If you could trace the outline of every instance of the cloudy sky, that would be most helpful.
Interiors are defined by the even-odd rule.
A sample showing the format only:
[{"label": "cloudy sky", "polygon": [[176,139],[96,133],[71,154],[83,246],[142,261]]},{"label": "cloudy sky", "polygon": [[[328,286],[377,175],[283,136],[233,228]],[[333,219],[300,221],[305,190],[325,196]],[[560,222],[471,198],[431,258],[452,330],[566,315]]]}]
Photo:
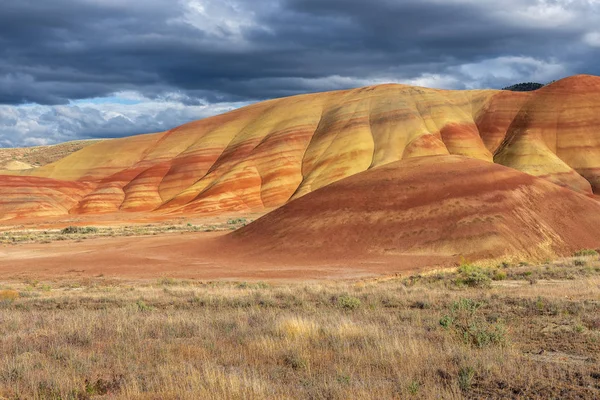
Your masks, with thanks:
[{"label": "cloudy sky", "polygon": [[0,147],[46,144],[82,138],[113,137],[165,130],[188,121],[220,113],[255,101],[301,93],[356,87],[385,82],[396,82],[450,89],[497,88],[523,81],[546,82],[577,73],[600,74],[600,0],[184,0],[0,0]]}]

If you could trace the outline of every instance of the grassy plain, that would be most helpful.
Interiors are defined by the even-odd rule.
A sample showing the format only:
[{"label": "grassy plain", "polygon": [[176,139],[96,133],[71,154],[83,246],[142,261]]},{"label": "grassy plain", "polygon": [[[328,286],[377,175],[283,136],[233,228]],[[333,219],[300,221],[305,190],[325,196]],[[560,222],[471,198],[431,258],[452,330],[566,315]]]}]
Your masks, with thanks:
[{"label": "grassy plain", "polygon": [[459,271],[361,281],[304,283],[218,282],[181,281],[167,277],[152,281],[126,281],[101,277],[54,281],[14,280],[0,283],[0,398],[77,399],[111,398],[122,399],[247,399],[530,398],[600,398],[600,262],[597,254],[591,253],[542,265],[501,265],[490,270],[464,266]]},{"label": "grassy plain", "polygon": [[171,221],[160,223],[140,223],[128,225],[112,226],[70,225],[63,228],[33,229],[22,227],[0,227],[0,245],[9,244],[48,243],[58,241],[74,240],[79,241],[104,237],[148,236],[169,233],[231,231],[244,226],[253,220],[243,217],[238,217],[208,222],[199,222]]}]

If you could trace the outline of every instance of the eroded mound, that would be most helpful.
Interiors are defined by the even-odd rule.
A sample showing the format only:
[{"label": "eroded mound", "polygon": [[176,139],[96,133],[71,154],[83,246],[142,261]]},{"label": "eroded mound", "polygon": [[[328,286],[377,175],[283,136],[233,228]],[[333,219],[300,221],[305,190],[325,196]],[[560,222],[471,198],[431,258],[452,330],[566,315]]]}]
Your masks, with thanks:
[{"label": "eroded mound", "polygon": [[[529,95],[494,91],[447,91],[391,84],[342,91],[304,95],[262,102],[221,115],[190,123],[166,132],[103,141],[86,147],[58,161],[26,173],[45,178],[91,183],[91,189],[78,203],[65,210],[65,214],[91,214],[124,211],[195,214],[257,211],[277,207],[314,190],[351,175],[387,163],[417,156],[457,154],[492,161],[493,147],[499,145],[512,119]],[[481,117],[488,109],[497,116],[492,118]],[[486,129],[480,130],[477,124],[480,119]]]},{"label": "eroded mound", "polygon": [[81,201],[85,194],[91,190],[91,186],[87,183],[55,180],[46,178],[13,176],[6,176],[0,175],[0,221],[30,217],[48,217],[68,214],[69,210]]},{"label": "eroded mound", "polygon": [[[72,190],[72,182],[83,183],[87,190],[74,196],[75,202],[67,202],[51,210],[52,215],[118,213],[122,211],[160,214],[218,214],[236,212],[265,212],[346,177],[396,161],[425,156],[457,155],[498,163],[545,179],[584,194],[600,194],[600,77],[574,76],[554,83],[535,92],[523,93],[490,90],[460,91],[439,90],[391,84],[340,91],[302,95],[262,102],[221,115],[190,123],[165,132],[103,141],[89,145],[50,164],[24,171],[0,171],[9,175],[29,175],[52,180],[39,180],[23,209],[37,210],[37,199],[49,195],[58,182],[65,182],[63,192]],[[0,205],[0,216],[9,213]],[[50,200],[58,204],[62,201],[60,196]]]},{"label": "eroded mound", "polygon": [[299,258],[397,256],[418,255],[453,256],[457,260],[464,257],[470,260],[487,259],[539,259],[572,253],[576,248],[600,246],[600,205],[593,199],[558,186],[547,181],[497,164],[458,156],[437,156],[411,159],[392,163],[363,172],[315,191],[285,205],[230,235],[225,240],[254,254],[292,254]]},{"label": "eroded mound", "polygon": [[541,89],[524,105],[512,122],[502,144],[495,154],[494,161],[533,175],[543,177],[555,183],[583,193],[600,193],[600,77],[583,75],[563,79]]}]

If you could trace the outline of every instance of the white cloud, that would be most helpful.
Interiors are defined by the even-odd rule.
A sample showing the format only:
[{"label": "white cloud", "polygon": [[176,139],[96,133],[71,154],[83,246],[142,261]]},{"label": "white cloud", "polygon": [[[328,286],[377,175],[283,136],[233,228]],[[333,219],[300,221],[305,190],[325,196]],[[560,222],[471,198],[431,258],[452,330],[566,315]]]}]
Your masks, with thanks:
[{"label": "white cloud", "polygon": [[[36,105],[0,106],[0,147],[8,147],[41,145],[94,137],[115,137],[166,130],[187,122],[226,112],[245,105],[248,103],[219,103],[188,106],[176,101],[154,100],[148,99],[134,92],[125,92],[109,98],[84,100],[68,105],[46,106]],[[134,100],[132,104],[127,104],[127,100]]]},{"label": "white cloud", "polygon": [[543,60],[530,57],[507,56],[488,59],[475,63],[469,63],[447,68],[444,72],[436,74],[425,73],[415,78],[403,81],[408,84],[434,88],[457,89],[469,89],[498,88],[516,83],[532,81],[542,83],[546,83],[569,75],[568,69],[562,64],[554,60]]},{"label": "white cloud", "polygon": [[174,24],[186,24],[204,33],[210,39],[210,43],[213,44],[217,41],[225,42],[231,45],[236,44],[241,45],[248,44],[245,36],[245,32],[250,29],[261,29],[261,27],[255,20],[256,16],[253,7],[247,7],[246,3],[228,0],[178,0],[179,4],[182,8],[182,16],[170,20],[169,23]]},{"label": "white cloud", "polygon": [[574,21],[580,12],[579,7],[575,7],[583,4],[574,4],[580,2],[569,0],[537,0],[533,1],[510,1],[508,5],[504,2],[495,3],[502,6],[502,9],[496,12],[497,16],[508,22],[512,22],[519,25],[532,26],[543,28],[555,28],[566,25]]},{"label": "white cloud", "polygon": [[361,78],[336,75],[314,78],[303,78],[299,77],[295,78],[272,78],[261,80],[255,80],[255,83],[266,82],[266,81],[279,83],[283,86],[294,87],[301,87],[308,91],[313,92],[332,90],[339,90],[358,87],[368,86],[387,83],[399,83],[400,81],[394,78],[388,77],[369,77]]},{"label": "white cloud", "polygon": [[425,73],[418,77],[406,80],[401,81],[401,83],[416,86],[426,87],[431,88],[448,89],[452,89],[460,87],[461,83],[456,77],[448,74],[439,74]]},{"label": "white cloud", "polygon": [[600,32],[596,31],[597,32],[590,32],[584,35],[583,37],[583,41],[588,45],[594,47],[600,47]]},{"label": "white cloud", "polygon": [[499,20],[509,25],[523,26],[531,28],[553,28],[564,27],[577,21],[579,23],[586,21],[591,24],[595,24],[595,20],[587,18],[591,12],[597,12],[600,1],[596,0],[504,0],[500,1],[494,0],[429,0],[430,2],[440,4],[446,4],[450,3],[461,4],[479,8],[483,15],[487,15]]},{"label": "white cloud", "polygon": [[[167,129],[188,121],[227,111],[242,103],[201,104],[195,98],[226,99],[265,98],[394,82],[428,87],[454,89],[500,87],[529,80],[543,83],[574,73],[596,73],[600,34],[598,27],[600,0],[375,0],[365,9],[358,1],[318,0],[148,0],[135,2],[119,0],[57,0],[62,6],[49,6],[42,1],[14,1],[1,13],[16,30],[5,35],[7,56],[0,61],[0,101],[9,105],[25,101],[54,105],[76,98],[69,106],[0,105],[0,146],[29,145],[97,136],[118,136]],[[57,11],[73,5],[73,15],[62,21]],[[109,97],[84,99],[126,89]],[[23,20],[11,21],[10,8]],[[64,29],[55,29],[60,22]]]},{"label": "white cloud", "polygon": [[[166,93],[156,100],[149,99],[134,91],[122,91],[110,97],[80,100],[67,105],[45,106],[32,104],[16,106],[0,106],[0,146],[5,147],[39,145],[93,137],[115,137],[166,130],[187,122],[222,113],[246,105],[246,102],[185,105],[187,96],[180,92]],[[265,80],[257,79],[247,83],[249,88],[269,83],[288,89],[289,93],[282,92],[281,95],[293,94],[299,91],[310,92],[344,89],[386,83],[401,83],[418,86],[451,89],[473,89],[505,86],[519,82],[532,81],[544,83],[568,75],[567,67],[554,60],[543,60],[530,57],[509,56],[493,58],[478,62],[449,67],[441,73],[425,73],[412,79],[400,79],[391,75],[359,78],[336,75],[316,78],[270,78]]]},{"label": "white cloud", "polygon": [[481,85],[491,81],[502,82],[508,82],[535,81],[543,83],[562,77],[567,73],[566,67],[554,60],[542,60],[529,57],[523,57],[511,56],[509,57],[500,57],[486,60],[476,63],[465,64],[455,68],[461,75],[468,78],[466,85],[471,88],[481,87]]}]

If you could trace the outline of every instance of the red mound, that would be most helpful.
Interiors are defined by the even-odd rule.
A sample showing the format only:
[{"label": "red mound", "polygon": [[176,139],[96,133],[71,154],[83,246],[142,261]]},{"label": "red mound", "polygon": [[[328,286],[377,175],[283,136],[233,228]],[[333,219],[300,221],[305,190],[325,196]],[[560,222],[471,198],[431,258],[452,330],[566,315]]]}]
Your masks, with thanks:
[{"label": "red mound", "polygon": [[289,203],[230,235],[227,239],[237,250],[257,254],[284,254],[306,259],[336,257],[363,257],[423,255],[464,257],[470,260],[483,259],[538,259],[572,253],[575,249],[600,246],[600,204],[588,197],[563,188],[544,180],[500,165],[458,156],[437,156],[411,159],[392,163],[363,172],[324,187]]},{"label": "red mound", "polygon": [[69,209],[78,203],[93,185],[84,182],[64,181],[46,178],[13,176],[0,175],[0,221],[22,217],[46,217],[67,214]]}]

